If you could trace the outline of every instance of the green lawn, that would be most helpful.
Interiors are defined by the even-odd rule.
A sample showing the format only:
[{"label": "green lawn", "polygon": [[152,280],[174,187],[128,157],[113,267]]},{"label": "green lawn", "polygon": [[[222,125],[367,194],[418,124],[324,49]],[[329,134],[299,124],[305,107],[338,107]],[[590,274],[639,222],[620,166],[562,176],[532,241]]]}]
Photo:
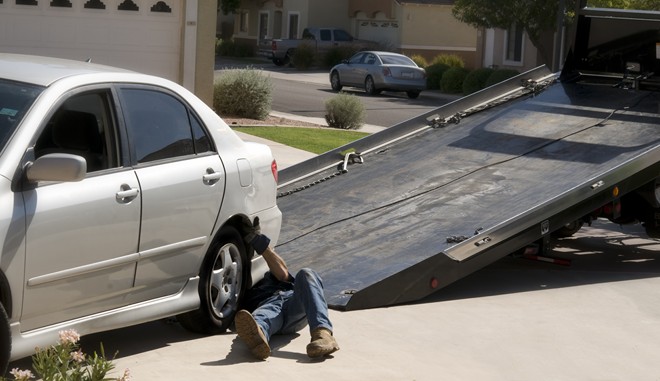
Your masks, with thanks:
[{"label": "green lawn", "polygon": [[341,146],[369,135],[368,133],[332,129],[316,128],[291,127],[257,126],[255,127],[233,127],[234,130],[280,143],[289,146],[310,152],[320,154]]}]

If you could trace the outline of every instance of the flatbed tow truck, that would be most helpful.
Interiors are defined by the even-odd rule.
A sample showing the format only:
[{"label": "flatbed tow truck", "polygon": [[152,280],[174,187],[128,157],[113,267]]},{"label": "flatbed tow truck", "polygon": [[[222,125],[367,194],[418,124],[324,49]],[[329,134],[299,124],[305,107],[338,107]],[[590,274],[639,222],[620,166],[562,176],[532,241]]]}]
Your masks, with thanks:
[{"label": "flatbed tow truck", "polygon": [[552,234],[568,234],[596,218],[606,218],[616,223],[642,223],[651,238],[660,236],[660,12],[627,11],[583,8],[577,13],[574,43],[560,75],[541,67],[407,121],[281,171],[278,204],[283,213],[283,227],[276,250],[284,254],[292,268],[311,267],[322,276],[329,305],[338,310],[353,310],[393,305],[418,300],[502,258],[535,245],[543,252]]}]

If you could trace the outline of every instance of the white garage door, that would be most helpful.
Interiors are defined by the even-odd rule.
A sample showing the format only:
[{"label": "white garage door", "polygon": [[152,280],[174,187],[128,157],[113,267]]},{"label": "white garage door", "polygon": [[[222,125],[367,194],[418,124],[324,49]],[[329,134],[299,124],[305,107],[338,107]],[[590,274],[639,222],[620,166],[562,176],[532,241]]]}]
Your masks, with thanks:
[{"label": "white garage door", "polygon": [[94,62],[116,66],[157,75],[176,81],[180,81],[183,17],[182,0],[0,0],[0,51],[14,53],[33,54],[81,60],[90,59]]},{"label": "white garage door", "polygon": [[378,20],[373,19],[369,20],[358,20],[357,24],[358,26],[358,31],[357,36],[359,39],[375,41],[390,49],[395,49],[399,47],[399,25],[397,21]]}]

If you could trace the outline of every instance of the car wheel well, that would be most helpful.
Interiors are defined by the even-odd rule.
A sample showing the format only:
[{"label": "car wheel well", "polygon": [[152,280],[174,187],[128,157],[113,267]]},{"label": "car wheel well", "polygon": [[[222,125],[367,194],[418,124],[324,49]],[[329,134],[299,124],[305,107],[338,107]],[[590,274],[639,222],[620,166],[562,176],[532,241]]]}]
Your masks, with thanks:
[{"label": "car wheel well", "polygon": [[11,291],[8,280],[3,272],[0,272],[0,303],[4,308],[7,314],[11,319],[12,313],[12,302]]}]

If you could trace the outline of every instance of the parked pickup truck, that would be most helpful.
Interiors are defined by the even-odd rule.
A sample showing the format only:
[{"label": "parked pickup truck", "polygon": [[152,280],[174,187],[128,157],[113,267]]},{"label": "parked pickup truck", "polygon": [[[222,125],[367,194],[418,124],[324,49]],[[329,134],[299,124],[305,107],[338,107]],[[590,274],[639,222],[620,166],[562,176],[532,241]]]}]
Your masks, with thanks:
[{"label": "parked pickup truck", "polygon": [[262,56],[269,58],[278,66],[288,64],[296,48],[302,43],[309,44],[316,49],[317,53],[323,52],[335,47],[353,47],[357,50],[362,50],[376,47],[376,43],[372,41],[356,39],[345,30],[337,28],[314,28],[310,27],[303,30],[303,39],[268,39],[260,41],[258,53]]}]

